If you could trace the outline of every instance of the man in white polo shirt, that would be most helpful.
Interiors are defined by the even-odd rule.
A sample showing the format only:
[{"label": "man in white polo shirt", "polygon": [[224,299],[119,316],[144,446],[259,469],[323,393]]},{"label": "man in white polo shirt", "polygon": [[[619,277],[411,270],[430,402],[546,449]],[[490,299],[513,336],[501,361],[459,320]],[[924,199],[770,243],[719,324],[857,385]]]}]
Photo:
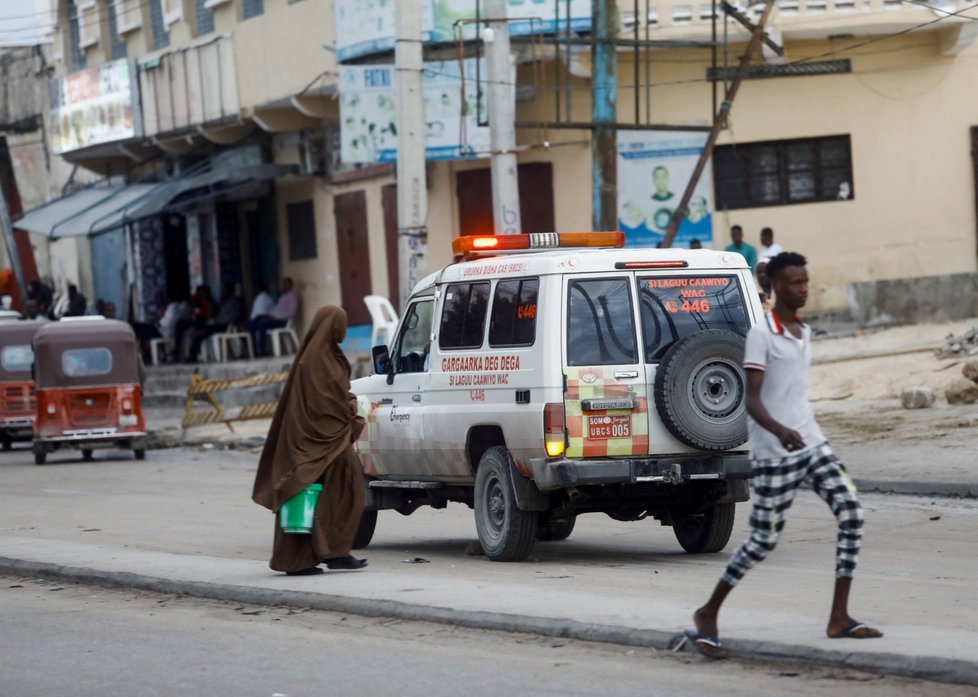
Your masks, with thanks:
[{"label": "man in white polo shirt", "polygon": [[831,638],[879,638],[883,633],[853,619],[848,612],[848,598],[862,537],[863,513],[850,475],[832,452],[816,421],[807,396],[808,369],[811,361],[810,328],[796,316],[807,300],[809,280],[804,256],[786,251],[772,258],[766,269],[776,297],[774,308],[748,333],[743,364],[747,379],[747,409],[753,471],[753,507],[750,521],[751,535],[734,554],[708,602],[693,613],[695,629],[685,633],[695,650],[713,659],[727,656],[718,638],[717,618],[722,602],[746,572],[775,548],[796,492],[806,482],[829,505],[838,522],[835,592],[826,633]]}]

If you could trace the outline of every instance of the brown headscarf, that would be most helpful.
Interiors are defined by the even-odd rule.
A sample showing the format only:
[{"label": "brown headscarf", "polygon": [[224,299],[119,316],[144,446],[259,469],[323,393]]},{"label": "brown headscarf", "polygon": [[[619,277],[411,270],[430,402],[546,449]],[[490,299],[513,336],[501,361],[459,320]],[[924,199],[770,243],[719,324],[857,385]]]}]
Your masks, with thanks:
[{"label": "brown headscarf", "polygon": [[354,415],[350,403],[350,365],[339,345],[344,340],[347,324],[347,315],[343,309],[335,306],[324,306],[317,311],[295,359],[275,412],[259,463],[252,496],[255,502],[275,512],[289,499],[310,484],[320,479],[328,465],[348,448],[363,428],[363,419]]}]

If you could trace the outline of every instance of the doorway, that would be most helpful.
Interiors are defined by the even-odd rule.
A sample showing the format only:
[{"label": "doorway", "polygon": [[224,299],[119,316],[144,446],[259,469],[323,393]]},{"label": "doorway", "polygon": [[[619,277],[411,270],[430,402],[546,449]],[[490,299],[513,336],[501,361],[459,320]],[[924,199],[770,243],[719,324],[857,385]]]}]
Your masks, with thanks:
[{"label": "doorway", "polygon": [[367,226],[366,196],[363,190],[338,195],[334,197],[334,213],[337,236],[337,249],[339,260],[339,271],[342,304],[348,315],[349,325],[368,324],[372,321],[362,298],[372,293],[370,275],[370,259]]},{"label": "doorway", "polygon": [[[518,168],[521,226],[522,233],[555,231],[552,172],[551,162],[519,164]],[[461,235],[494,234],[492,202],[491,170],[487,168],[459,172],[455,175]]]}]

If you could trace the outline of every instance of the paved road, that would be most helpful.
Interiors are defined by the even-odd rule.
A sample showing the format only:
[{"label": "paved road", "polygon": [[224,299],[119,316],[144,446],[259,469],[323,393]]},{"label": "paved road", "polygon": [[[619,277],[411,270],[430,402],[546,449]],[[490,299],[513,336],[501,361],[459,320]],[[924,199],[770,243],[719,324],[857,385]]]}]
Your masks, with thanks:
[{"label": "paved road", "polygon": [[[700,695],[712,697],[772,697],[841,694],[851,697],[931,696],[935,685],[911,680],[873,676],[847,670],[736,662],[700,663],[682,654],[566,640],[470,630],[431,624],[234,604],[0,576],[0,694],[21,697],[131,697],[138,695],[193,697],[298,697],[304,695],[357,695],[411,697],[454,697],[460,694],[558,696]],[[940,694],[950,696],[974,694],[973,688],[944,687]]]},{"label": "paved road", "polygon": [[[113,458],[100,452],[95,463],[55,459],[55,464],[36,468],[28,451],[0,454],[0,559],[92,570],[123,584],[133,581],[129,573],[205,594],[417,617],[437,618],[462,624],[568,633],[642,645],[662,645],[689,624],[690,611],[706,596],[724,567],[726,555],[689,556],[681,551],[670,530],[652,521],[620,523],[599,515],[582,516],[570,541],[538,544],[530,562],[498,565],[465,553],[476,537],[471,512],[457,504],[443,511],[423,509],[407,519],[390,511],[381,515],[374,543],[365,551],[371,565],[365,572],[299,579],[272,574],[266,567],[274,519],[248,499],[257,455],[251,452],[176,450],[150,452],[145,463]],[[779,550],[732,595],[720,624],[733,650],[749,655],[791,656],[978,684],[978,613],[973,598],[978,503],[971,501],[866,494],[866,542],[851,604],[856,617],[881,625],[888,635],[880,642],[837,642],[823,637],[832,584],[835,523],[819,499],[807,492],[800,494]],[[740,509],[734,541],[746,535],[746,508]],[[403,563],[419,556],[430,563]]]}]

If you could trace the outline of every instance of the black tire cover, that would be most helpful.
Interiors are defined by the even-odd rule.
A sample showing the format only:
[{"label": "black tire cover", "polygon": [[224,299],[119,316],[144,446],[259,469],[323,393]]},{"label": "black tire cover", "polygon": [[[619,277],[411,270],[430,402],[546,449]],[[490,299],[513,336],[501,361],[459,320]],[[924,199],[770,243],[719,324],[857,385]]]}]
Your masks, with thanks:
[{"label": "black tire cover", "polygon": [[747,441],[746,397],[746,379],[741,365],[744,353],[744,338],[733,332],[722,330],[704,330],[677,342],[665,353],[657,369],[654,382],[654,397],[658,413],[668,430],[680,441],[694,448],[712,451],[726,450],[740,445]]}]

